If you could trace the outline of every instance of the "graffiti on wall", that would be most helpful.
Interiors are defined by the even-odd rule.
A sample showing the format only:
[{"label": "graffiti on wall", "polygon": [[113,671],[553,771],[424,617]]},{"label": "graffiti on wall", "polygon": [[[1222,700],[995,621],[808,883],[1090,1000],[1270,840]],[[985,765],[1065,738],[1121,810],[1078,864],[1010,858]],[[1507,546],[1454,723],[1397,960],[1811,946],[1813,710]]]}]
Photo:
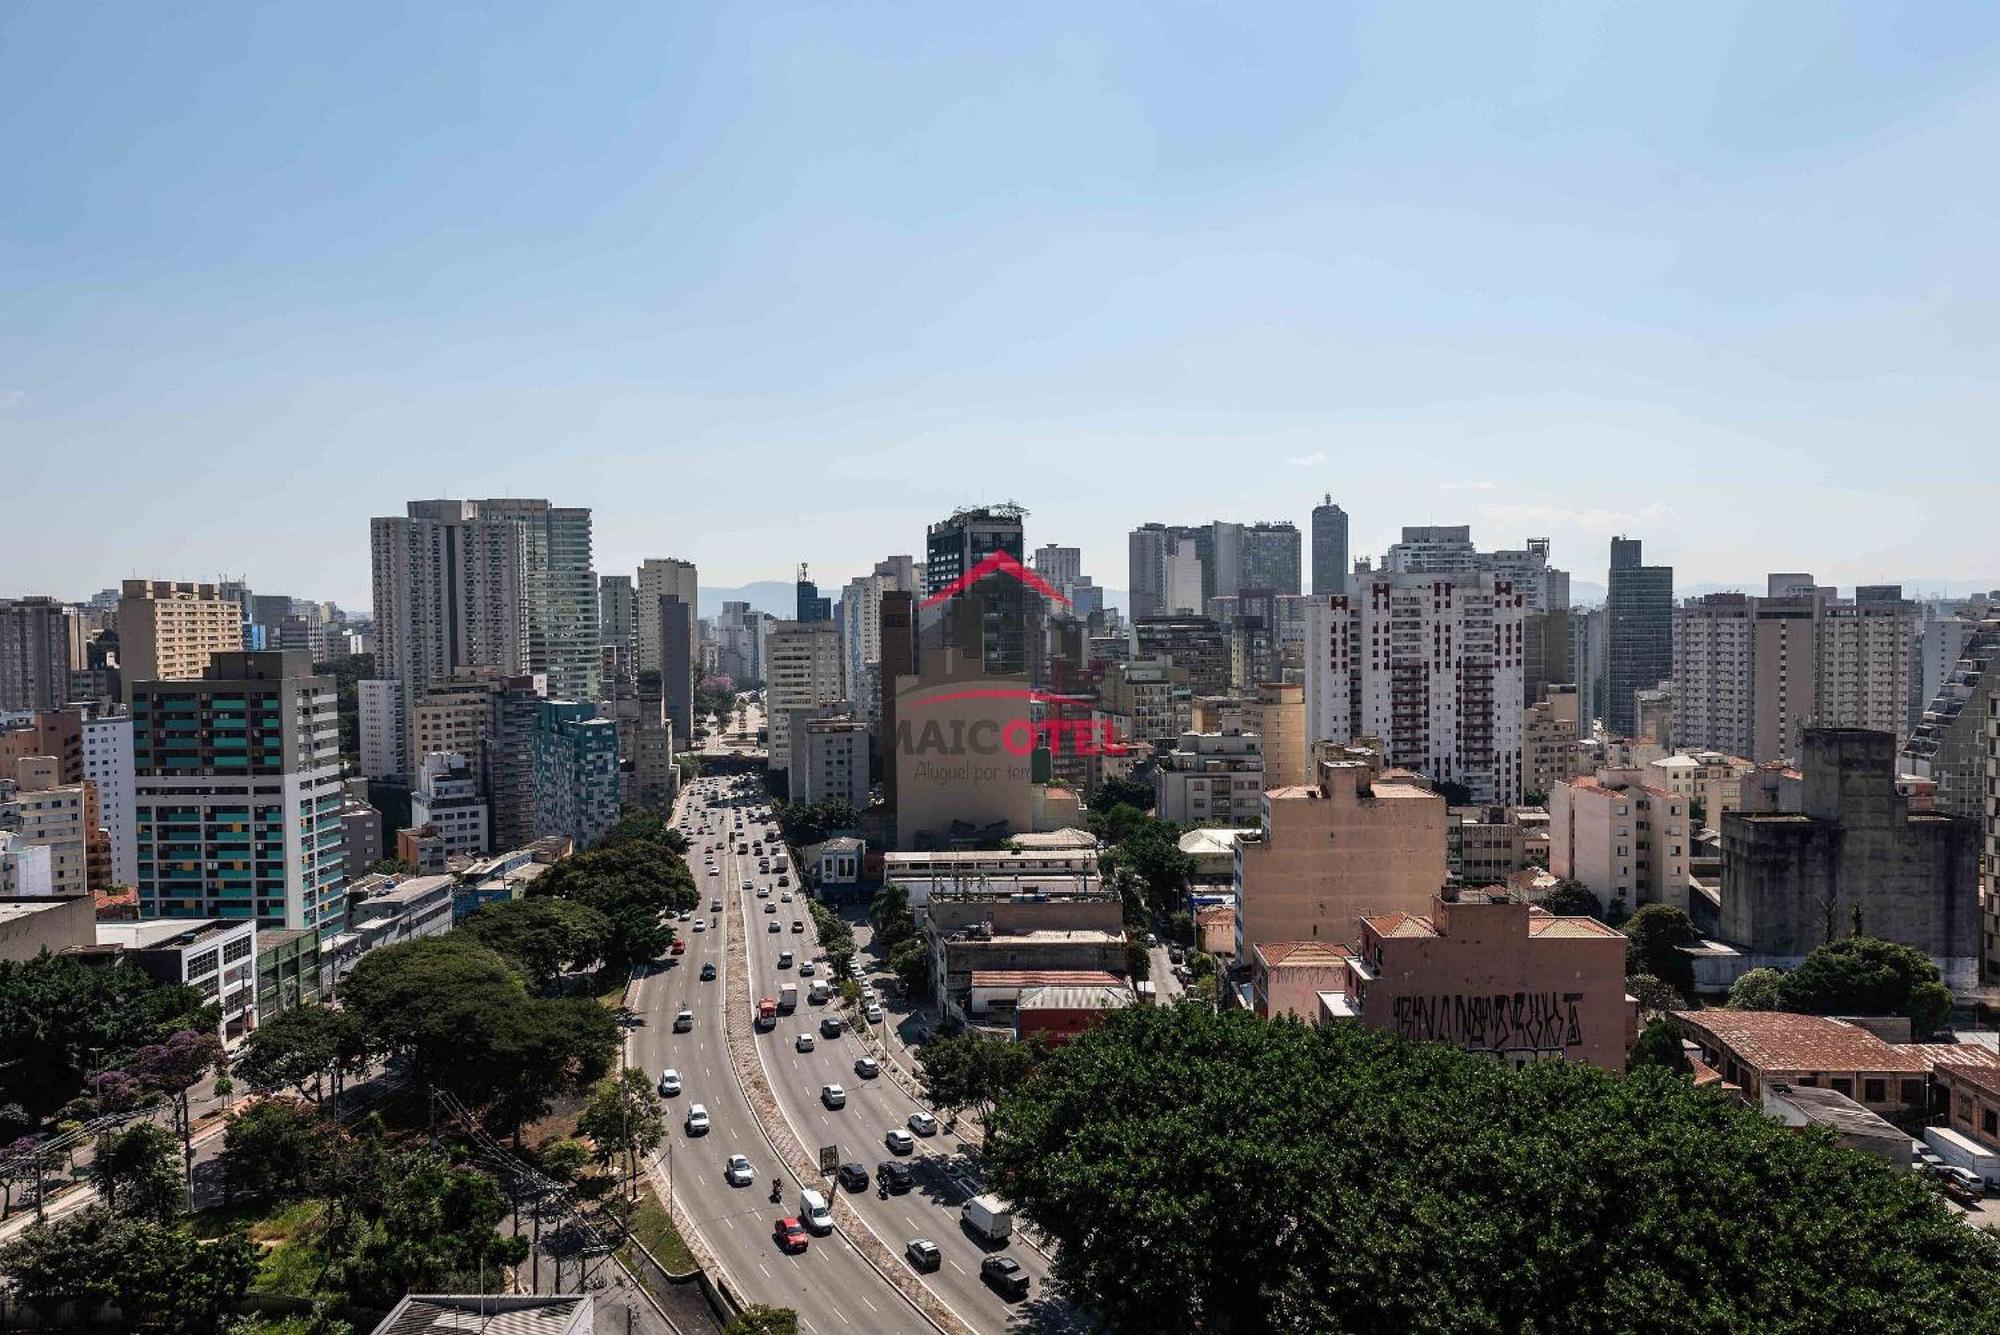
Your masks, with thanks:
[{"label": "graffiti on wall", "polygon": [[1404,1038],[1445,1042],[1473,1051],[1558,1051],[1582,1044],[1579,1010],[1582,992],[1518,992],[1487,995],[1441,994],[1396,997],[1392,1005],[1397,1034]]}]

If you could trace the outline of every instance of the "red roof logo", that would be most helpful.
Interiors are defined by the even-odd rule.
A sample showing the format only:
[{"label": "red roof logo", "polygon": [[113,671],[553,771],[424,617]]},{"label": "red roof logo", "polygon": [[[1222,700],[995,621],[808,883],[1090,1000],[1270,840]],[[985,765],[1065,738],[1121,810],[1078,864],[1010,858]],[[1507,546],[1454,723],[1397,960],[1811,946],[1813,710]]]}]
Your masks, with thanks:
[{"label": "red roof logo", "polygon": [[994,573],[1006,573],[1043,596],[1067,607],[1071,602],[1036,572],[1023,566],[1008,550],[1000,549],[991,553],[967,572],[922,601],[920,608],[930,608],[957,596],[976,583]]}]

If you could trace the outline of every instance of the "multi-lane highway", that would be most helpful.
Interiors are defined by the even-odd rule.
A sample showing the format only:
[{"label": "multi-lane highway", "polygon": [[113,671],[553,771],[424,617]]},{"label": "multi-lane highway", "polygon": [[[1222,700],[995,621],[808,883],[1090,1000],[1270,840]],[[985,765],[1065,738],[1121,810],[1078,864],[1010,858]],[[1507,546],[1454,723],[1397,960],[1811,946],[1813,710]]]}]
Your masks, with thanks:
[{"label": "multi-lane highway", "polygon": [[[1046,1293],[1047,1261],[1019,1240],[985,1247],[959,1225],[959,1207],[971,1190],[970,1168],[949,1136],[917,1137],[914,1153],[893,1154],[884,1137],[922,1109],[885,1077],[866,1078],[855,1065],[868,1051],[848,1030],[833,1038],[821,1031],[827,1016],[847,1017],[836,1001],[815,1007],[798,966],[811,960],[817,978],[827,978],[796,870],[759,872],[758,858],[735,850],[762,841],[766,857],[781,848],[775,826],[756,818],[763,800],[749,780],[710,779],[700,782],[684,810],[706,931],[677,924],[690,946],[678,965],[642,982],[639,1002],[648,1020],[634,1056],[656,1080],[664,1068],[675,1067],[684,1083],[668,1137],[676,1197],[729,1276],[749,1298],[795,1306],[820,1332],[852,1324],[868,1330],[928,1329],[927,1325],[838,1233],[814,1238],[804,1256],[785,1256],[771,1239],[770,1183],[779,1166],[735,1083],[723,1032],[727,965],[715,902],[734,896],[746,936],[750,997],[778,997],[782,981],[798,984],[798,1009],[755,1037],[758,1056],[787,1128],[814,1161],[822,1146],[837,1146],[841,1161],[863,1164],[870,1182],[858,1191],[824,1178],[799,1184],[785,1174],[785,1215],[797,1215],[801,1186],[844,1197],[892,1256],[905,1259],[908,1241],[926,1237],[939,1248],[940,1265],[919,1279],[965,1325],[978,1331],[1060,1330],[1080,1324]],[[1031,1277],[1027,1302],[1008,1302],[982,1282],[979,1263],[990,1253],[1011,1256]],[[915,1186],[905,1194],[880,1194],[877,1165],[893,1158],[912,1166]],[[754,1187],[730,1188],[721,1176],[729,1154],[746,1154],[756,1174]],[[708,1135],[689,1137],[682,1119],[690,1102],[704,1103],[714,1124]],[[684,1006],[695,1015],[692,1032],[672,1034],[674,1015]],[[821,1091],[831,1083],[843,1086],[845,1106],[828,1108]],[[715,980],[701,982],[703,965],[714,965]],[[798,1050],[801,1033],[812,1036],[811,1050]]]}]

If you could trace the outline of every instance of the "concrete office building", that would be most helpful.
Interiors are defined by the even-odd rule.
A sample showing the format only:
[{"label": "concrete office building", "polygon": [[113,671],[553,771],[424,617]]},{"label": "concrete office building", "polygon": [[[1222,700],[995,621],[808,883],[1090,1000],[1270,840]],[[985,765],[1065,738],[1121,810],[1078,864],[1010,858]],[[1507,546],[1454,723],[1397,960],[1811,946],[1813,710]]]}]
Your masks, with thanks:
[{"label": "concrete office building", "polygon": [[[488,668],[515,673],[527,670],[528,652],[525,598],[526,542],[522,527],[506,516],[486,513],[480,501],[409,501],[404,517],[381,517],[370,520],[378,676],[401,683],[406,711],[434,686],[447,684],[460,668]],[[406,755],[404,765],[414,768],[415,757]]]},{"label": "concrete office building", "polygon": [[1348,596],[1316,599],[1308,611],[1308,651],[1305,668],[1308,740],[1347,743],[1362,737],[1381,738],[1390,764],[1465,787],[1476,804],[1518,804],[1523,793],[1522,626],[1526,597],[1505,578],[1481,571],[1452,574],[1356,574]]},{"label": "concrete office building", "polygon": [[1935,809],[1975,819],[1983,815],[1988,786],[1986,725],[1988,700],[2000,689],[2000,617],[1982,621],[1966,639],[1960,657],[1939,686],[1899,756],[1900,772],[1933,783]]},{"label": "concrete office building", "polygon": [[1643,565],[1641,540],[1616,537],[1612,539],[1606,606],[1606,696],[1604,716],[1608,729],[1624,737],[1636,734],[1636,693],[1673,676],[1673,567]]},{"label": "concrete office building", "polygon": [[1829,601],[1822,610],[1818,639],[1818,705],[1814,720],[1818,726],[1860,728],[1895,733],[1900,743],[1910,735],[1909,705],[1916,631],[1916,604],[1902,597],[1901,586],[1857,586],[1853,599]]},{"label": "concrete office building", "polygon": [[70,669],[87,666],[82,655],[73,652],[81,638],[81,617],[54,598],[36,596],[0,600],[0,710],[44,711],[57,709],[67,703]]},{"label": "concrete office building", "polygon": [[1110,720],[1113,734],[1123,742],[1149,751],[1170,744],[1192,728],[1188,672],[1164,658],[1138,658],[1106,666],[1098,688],[1099,710]]},{"label": "concrete office building", "polygon": [[1133,530],[1128,537],[1128,583],[1129,611],[1133,620],[1201,615],[1208,593],[1204,586],[1204,560],[1201,554],[1208,530],[1152,523]]},{"label": "concrete office building", "polygon": [[98,923],[95,945],[114,948],[114,952],[162,983],[188,986],[200,992],[219,1012],[217,1038],[230,1045],[245,1037],[258,1024],[256,960],[258,951],[257,926],[255,920],[166,918],[127,923]]},{"label": "concrete office building", "polygon": [[1752,743],[1748,756],[1756,761],[1788,761],[1798,757],[1801,731],[1818,716],[1819,627],[1823,597],[1808,584],[1789,583],[1801,577],[1772,575],[1770,595],[1756,601],[1753,626]]},{"label": "concrete office building", "polygon": [[691,742],[694,730],[694,704],[699,657],[693,636],[696,620],[693,606],[683,604],[679,596],[670,594],[660,597],[657,618],[663,640],[660,657],[664,666],[659,674],[660,695],[665,724],[674,736]]},{"label": "concrete office building", "polygon": [[1754,657],[1756,600],[1742,593],[1723,592],[1690,599],[1673,611],[1674,680],[1678,693],[1677,740],[1684,745],[1747,756],[1754,750]]},{"label": "concrete office building", "polygon": [[632,575],[600,575],[599,580],[599,642],[602,647],[613,650],[627,672],[635,672],[638,637],[637,612],[637,593]]},{"label": "concrete office building", "polygon": [[1661,903],[1686,910],[1689,905],[1688,867],[1690,850],[1689,798],[1648,782],[1646,770],[1605,768],[1590,776],[1559,783],[1551,790],[1549,806],[1550,871],[1559,878],[1573,879],[1589,887],[1604,907],[1621,903],[1627,912],[1649,903]]},{"label": "concrete office building", "polygon": [[0,830],[14,835],[20,844],[48,850],[48,879],[45,891],[38,886],[39,878],[18,869],[15,874],[27,891],[59,896],[88,894],[93,887],[89,878],[88,845],[91,830],[85,786],[81,783],[61,783],[59,762],[53,757],[31,756],[17,760],[10,775],[0,775]]},{"label": "concrete office building", "polygon": [[[669,699],[678,697],[675,680],[686,676],[690,717],[684,726],[676,718],[677,736],[692,737],[691,699],[695,672],[694,647],[698,640],[696,621],[699,605],[698,571],[694,563],[673,558],[654,558],[643,561],[637,571],[636,602],[637,663],[640,671],[659,671]],[[675,632],[670,643],[661,598],[677,598],[683,625],[670,628]],[[670,664],[667,656],[670,650],[678,651]]]},{"label": "concrete office building", "polygon": [[1807,728],[1803,734],[1801,793],[1797,811],[1743,809],[1722,818],[1723,872],[1720,934],[1759,964],[1789,965],[1820,945],[1849,933],[1856,912],[1867,934],[1918,948],[1933,957],[1955,991],[1976,983],[1982,935],[1978,882],[1981,836],[1978,822],[1937,811],[1911,811],[1909,799],[1897,791],[1895,735],[1864,730]]},{"label": "concrete office building", "polygon": [[899,764],[895,761],[896,741],[899,731],[897,696],[902,679],[919,673],[916,632],[915,593],[892,588],[880,595],[881,659],[876,672],[878,695],[874,716],[876,753],[881,757],[885,800],[891,811],[899,808]]},{"label": "concrete office building", "polygon": [[1167,660],[1186,673],[1188,689],[1201,696],[1228,693],[1231,669],[1231,645],[1229,635],[1214,622],[1203,617],[1176,616],[1133,621],[1133,659]]},{"label": "concrete office building", "polygon": [[124,581],[118,606],[119,662],[128,693],[137,682],[153,680],[186,680],[200,677],[216,654],[242,650],[243,625],[238,604],[221,596],[216,585],[133,579]]},{"label": "concrete office building", "polygon": [[769,769],[789,771],[793,762],[792,742],[793,712],[814,710],[836,703],[840,698],[841,673],[836,626],[831,622],[789,622],[779,622],[767,641],[766,713],[769,741]]},{"label": "concrete office building", "polygon": [[539,702],[533,735],[533,787],[537,837],[548,834],[563,834],[579,849],[587,849],[617,822],[621,813],[622,784],[619,769],[619,747],[616,723],[596,716],[594,704],[544,698]]},{"label": "concrete office building", "polygon": [[1237,836],[1234,882],[1238,912],[1235,957],[1248,961],[1252,947],[1291,940],[1346,945],[1356,939],[1363,914],[1423,911],[1446,880],[1444,799],[1412,779],[1378,771],[1372,763],[1359,759],[1320,762],[1316,785],[1275,789],[1263,795],[1252,833]]},{"label": "concrete office building", "polygon": [[1081,578],[1081,548],[1046,544],[1034,550],[1032,564],[1036,572],[1057,589],[1066,592]]},{"label": "concrete office building", "polygon": [[83,720],[82,727],[82,776],[95,790],[97,817],[109,843],[111,867],[109,883],[133,888],[138,883],[133,736],[131,716],[122,714]]},{"label": "concrete office building", "polygon": [[434,754],[456,754],[466,759],[476,785],[484,785],[482,744],[492,731],[495,695],[502,677],[490,670],[474,669],[456,671],[448,682],[436,684],[419,697],[411,714],[409,766],[404,772],[415,778],[427,757]]},{"label": "concrete office building", "polygon": [[407,774],[412,759],[409,738],[410,710],[405,698],[405,683],[394,679],[362,679],[357,684],[358,739],[360,771],[364,777],[380,779]]},{"label": "concrete office building", "polygon": [[869,807],[869,741],[867,723],[850,715],[807,720],[793,738],[793,749],[801,762],[789,772],[792,801],[808,804],[826,801],[845,802],[859,812]]},{"label": "concrete office building", "polygon": [[481,747],[481,768],[493,847],[519,848],[536,839],[535,736],[541,705],[548,693],[545,675],[524,674],[500,678],[495,684],[491,716],[492,726]]},{"label": "concrete office building", "polygon": [[[999,676],[1039,674],[1041,663],[1033,631],[1045,617],[1044,597],[1007,573],[995,573],[963,587],[938,607],[943,645],[952,646],[968,657],[976,657],[986,673]],[[941,595],[978,570],[983,562],[1003,551],[1024,569],[1027,561],[1023,523],[1026,510],[1008,503],[962,509],[927,529],[924,592],[926,599]]]},{"label": "concrete office building", "polygon": [[199,680],[134,682],[132,702],[138,878],[141,913],[148,917],[254,918],[264,925],[303,929],[335,924],[341,916],[345,869],[341,840],[337,706],[332,678],[311,675],[310,665],[300,652],[238,652],[217,655]]},{"label": "concrete office building", "polygon": [[[880,696],[880,665],[882,661],[882,597],[893,590],[913,594],[917,588],[915,566],[910,556],[893,556],[876,563],[870,574],[848,582],[843,591],[838,610],[843,697],[864,706],[871,722],[879,720]],[[900,670],[909,670],[908,664],[902,664]]]},{"label": "concrete office building", "polygon": [[413,827],[434,829],[444,841],[448,855],[480,856],[489,851],[487,806],[481,794],[480,781],[461,753],[432,753],[425,756],[419,768],[411,798]]},{"label": "concrete office building", "polygon": [[1209,596],[1236,594],[1252,589],[1273,591],[1278,594],[1299,595],[1302,591],[1302,538],[1296,526],[1289,521],[1266,521],[1250,524],[1216,523],[1216,583]]},{"label": "concrete office building", "polygon": [[1326,494],[1321,505],[1314,507],[1311,516],[1312,566],[1311,593],[1318,595],[1345,594],[1349,564],[1349,520],[1345,511],[1331,501],[1331,494]]}]

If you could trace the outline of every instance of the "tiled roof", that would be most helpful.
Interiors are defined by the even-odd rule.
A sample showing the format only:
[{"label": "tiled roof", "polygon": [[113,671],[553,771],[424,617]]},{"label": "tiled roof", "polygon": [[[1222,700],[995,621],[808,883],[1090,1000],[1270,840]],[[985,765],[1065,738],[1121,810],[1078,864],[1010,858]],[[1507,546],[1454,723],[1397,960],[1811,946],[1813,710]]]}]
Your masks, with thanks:
[{"label": "tiled roof", "polygon": [[1227,905],[1215,905],[1199,909],[1195,915],[1195,921],[1198,925],[1205,926],[1233,923],[1235,916],[1234,908]]},{"label": "tiled roof", "polygon": [[1018,1003],[1018,1011],[1025,1012],[1044,1009],[1079,1010],[1112,1010],[1132,1005],[1135,999],[1133,992],[1126,987],[1101,984],[1085,986],[1044,986],[1022,991]]},{"label": "tiled roof", "polygon": [[1122,986],[1122,980],[1116,975],[1101,970],[974,970],[970,974],[972,987],[1019,987],[1024,988],[1046,986]]},{"label": "tiled roof", "polygon": [[1385,915],[1365,916],[1362,922],[1379,935],[1385,937],[1433,937],[1438,935],[1435,927],[1427,917],[1400,912]]},{"label": "tiled roof", "polygon": [[1697,1012],[1673,1012],[1684,1028],[1711,1036],[1721,1046],[1729,1047],[1745,1063],[1762,1072],[1862,1071],[1920,1075],[1928,1072],[1932,1064],[1912,1045],[1892,1045],[1860,1027],[1827,1017],[1787,1013],[1710,1009]]},{"label": "tiled roof", "polygon": [[1976,1044],[1936,1043],[1914,1043],[1905,1046],[1921,1055],[1934,1066],[1954,1065],[1974,1069],[2000,1070],[2000,1052]]},{"label": "tiled roof", "polygon": [[1949,1075],[1954,1081],[1974,1087],[1992,1096],[2000,1097],[2000,1063],[1964,1063],[1956,1061],[1940,1061],[1936,1068],[1939,1073]]},{"label": "tiled roof", "polygon": [[1286,963],[1321,967],[1345,962],[1347,956],[1344,950],[1320,941],[1290,941],[1260,944],[1254,947],[1256,954],[1264,960],[1267,968]]},{"label": "tiled roof", "polygon": [[1535,937],[1584,938],[1623,937],[1617,930],[1588,917],[1550,915],[1540,909],[1529,914],[1528,927],[1530,935]]}]

